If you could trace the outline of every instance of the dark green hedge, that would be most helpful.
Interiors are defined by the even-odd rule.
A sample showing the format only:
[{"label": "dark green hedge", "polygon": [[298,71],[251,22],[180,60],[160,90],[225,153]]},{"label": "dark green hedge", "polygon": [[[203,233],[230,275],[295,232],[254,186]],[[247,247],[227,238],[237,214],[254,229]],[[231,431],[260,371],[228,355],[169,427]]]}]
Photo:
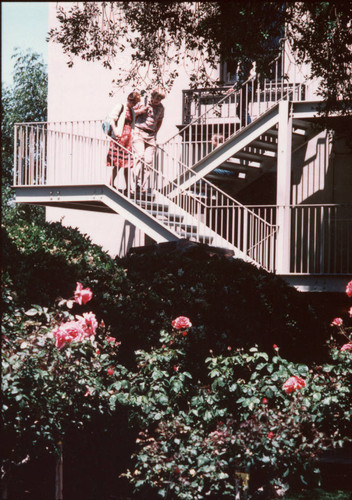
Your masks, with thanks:
[{"label": "dark green hedge", "polygon": [[175,243],[155,245],[136,250],[122,259],[113,259],[78,230],[64,227],[59,223],[48,223],[41,219],[32,221],[26,212],[20,211],[20,215],[7,220],[3,233],[3,264],[13,284],[14,290],[20,304],[26,307],[36,303],[50,307],[58,296],[67,298],[71,296],[77,280],[92,288],[95,297],[86,306],[111,326],[112,334],[122,341],[121,352],[127,363],[134,363],[134,350],[156,344],[160,328],[170,328],[170,320],[180,315],[188,316],[194,325],[189,340],[189,358],[191,363],[203,359],[210,349],[221,352],[243,346],[258,344],[261,348],[271,350],[274,343],[280,347],[282,354],[294,360],[318,359],[323,353],[323,342],[327,330],[307,302],[305,295],[288,286],[283,280],[238,259],[229,258],[203,245],[182,241]]}]

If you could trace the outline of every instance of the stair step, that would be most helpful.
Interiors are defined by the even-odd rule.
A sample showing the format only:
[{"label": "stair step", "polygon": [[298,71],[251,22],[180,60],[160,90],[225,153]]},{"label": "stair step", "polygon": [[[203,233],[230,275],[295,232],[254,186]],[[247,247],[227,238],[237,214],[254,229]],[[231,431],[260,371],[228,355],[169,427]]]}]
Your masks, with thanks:
[{"label": "stair step", "polygon": [[257,161],[252,161],[244,160],[233,157],[232,157],[228,159],[220,166],[222,167],[231,169],[252,168],[260,168],[261,166],[261,162]]},{"label": "stair step", "polygon": [[141,206],[143,208],[147,209],[148,211],[152,210],[155,211],[159,211],[168,212],[169,208],[168,205],[163,204],[154,202],[155,201],[149,201],[139,200],[137,199],[136,201],[137,205]]},{"label": "stair step", "polygon": [[185,231],[188,233],[192,234],[196,234],[197,232],[197,226],[190,224],[180,223],[182,224],[175,224],[167,220],[166,225],[169,227],[175,230],[176,231]]},{"label": "stair step", "polygon": [[249,144],[251,145],[249,146],[264,150],[269,151],[276,152],[277,150],[277,143],[266,141],[262,139],[258,139]]},{"label": "stair step", "polygon": [[167,212],[165,212],[149,211],[150,214],[156,217],[160,220],[164,221],[164,219],[166,223],[169,222],[173,223],[178,222],[182,222],[182,221],[184,218],[184,216],[175,214],[170,214]]},{"label": "stair step", "polygon": [[208,236],[200,235],[197,236],[196,233],[178,232],[179,236],[180,236],[183,238],[189,239],[191,241],[198,241],[202,243],[211,244],[211,243],[213,239],[212,238]]},{"label": "stair step", "polygon": [[[235,172],[242,172],[246,173],[250,171],[252,172],[259,171],[259,173],[262,169],[261,164],[260,166],[259,162],[254,162],[259,165],[247,165],[236,163],[229,162],[225,162],[219,166],[219,169],[223,169],[228,171]],[[217,171],[218,169],[215,169],[213,172]]]},{"label": "stair step", "polygon": [[249,160],[250,161],[262,161],[265,159],[271,158],[275,158],[276,156],[276,152],[275,154],[271,156],[263,154],[253,152],[249,152],[241,151],[234,155],[235,157]]}]

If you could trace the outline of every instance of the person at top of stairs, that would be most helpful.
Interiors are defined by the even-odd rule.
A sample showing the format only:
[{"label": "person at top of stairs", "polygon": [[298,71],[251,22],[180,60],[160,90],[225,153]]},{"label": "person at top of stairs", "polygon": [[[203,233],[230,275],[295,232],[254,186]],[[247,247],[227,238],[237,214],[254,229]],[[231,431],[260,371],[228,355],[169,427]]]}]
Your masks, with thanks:
[{"label": "person at top of stairs", "polygon": [[150,100],[143,105],[140,103],[134,107],[136,118],[135,130],[133,136],[133,143],[134,151],[137,157],[135,168],[135,176],[136,188],[140,179],[142,191],[147,190],[156,146],[156,136],[162,124],[164,116],[164,107],[161,102],[165,97],[165,91],[160,87],[153,90],[151,94]]}]

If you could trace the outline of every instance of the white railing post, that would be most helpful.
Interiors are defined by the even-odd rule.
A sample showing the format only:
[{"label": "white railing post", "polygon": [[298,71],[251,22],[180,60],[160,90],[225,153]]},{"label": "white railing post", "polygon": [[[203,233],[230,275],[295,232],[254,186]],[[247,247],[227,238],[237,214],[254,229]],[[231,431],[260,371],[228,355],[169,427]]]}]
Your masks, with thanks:
[{"label": "white railing post", "polygon": [[288,274],[290,270],[291,240],[290,242],[291,230],[291,212],[290,208],[291,194],[291,161],[292,139],[292,127],[291,104],[289,100],[284,100],[279,103],[279,120],[278,141],[277,164],[277,225],[278,229],[277,246],[277,261],[276,272],[279,274]]},{"label": "white railing post", "polygon": [[244,216],[243,225],[243,247],[242,249],[244,254],[247,255],[248,250],[248,246],[247,243],[249,238],[248,229],[249,228],[248,223],[248,211],[245,207],[243,215]]}]

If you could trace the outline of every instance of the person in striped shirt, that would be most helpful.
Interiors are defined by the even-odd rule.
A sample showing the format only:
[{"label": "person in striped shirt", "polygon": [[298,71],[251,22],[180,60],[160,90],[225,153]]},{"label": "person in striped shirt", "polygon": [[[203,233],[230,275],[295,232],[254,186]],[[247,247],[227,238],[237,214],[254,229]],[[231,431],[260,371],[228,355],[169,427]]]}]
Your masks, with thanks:
[{"label": "person in striped shirt", "polygon": [[164,107],[161,102],[165,97],[165,91],[160,87],[154,89],[151,94],[149,102],[144,104],[139,103],[134,107],[135,117],[135,128],[133,136],[133,146],[136,157],[136,162],[134,170],[136,187],[139,180],[141,182],[141,191],[147,191],[149,179],[151,173],[156,146],[156,136],[162,124],[164,116]]}]

